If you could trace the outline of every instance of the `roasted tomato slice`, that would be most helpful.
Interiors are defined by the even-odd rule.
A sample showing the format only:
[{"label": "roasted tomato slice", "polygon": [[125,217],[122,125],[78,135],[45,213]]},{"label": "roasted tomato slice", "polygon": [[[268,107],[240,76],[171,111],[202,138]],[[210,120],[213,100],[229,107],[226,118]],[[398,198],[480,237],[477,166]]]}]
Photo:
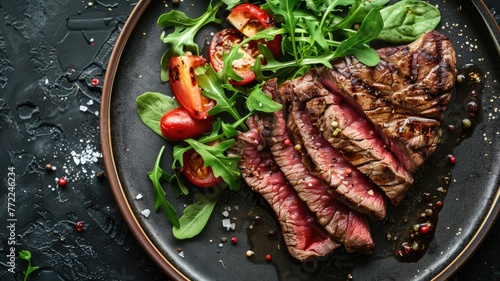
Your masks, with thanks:
[{"label": "roasted tomato slice", "polygon": [[[253,4],[240,4],[232,9],[227,19],[230,23],[247,37],[251,37],[263,29],[275,26],[273,20],[268,13],[263,10],[259,7]],[[264,42],[260,42],[267,46],[272,52],[275,57],[278,57],[281,52],[281,36],[277,35],[272,41]]]},{"label": "roasted tomato slice", "polygon": [[184,174],[190,182],[197,186],[205,188],[214,186],[222,182],[222,177],[215,177],[213,172],[211,168],[204,165],[203,157],[193,149],[184,152],[183,159],[184,165],[182,170]]},{"label": "roasted tomato slice", "polygon": [[195,73],[195,68],[203,65],[206,63],[206,59],[200,56],[188,55],[178,57],[172,57],[169,63],[169,78],[171,87],[174,95],[179,104],[194,118],[199,119],[206,119],[208,116],[208,112],[215,104],[216,102],[202,95]]},{"label": "roasted tomato slice", "polygon": [[187,138],[193,138],[201,136],[204,133],[211,132],[212,125],[215,120],[214,116],[209,116],[205,119],[196,119],[189,115],[187,111],[184,108],[180,107],[171,110],[165,113],[162,117],[160,123],[160,128],[163,136],[169,140],[174,141],[180,141]]},{"label": "roasted tomato slice", "polygon": [[[224,65],[223,52],[229,53],[232,47],[240,43],[244,39],[244,35],[233,27],[228,29],[224,29],[215,34],[209,48],[209,59],[212,66],[216,72],[222,70]],[[244,55],[242,58],[232,62],[234,72],[244,79],[241,81],[230,81],[232,84],[243,85],[255,80],[255,74],[251,69],[255,62],[256,58],[259,54],[257,42],[256,41],[252,41],[240,48],[240,52]]]}]

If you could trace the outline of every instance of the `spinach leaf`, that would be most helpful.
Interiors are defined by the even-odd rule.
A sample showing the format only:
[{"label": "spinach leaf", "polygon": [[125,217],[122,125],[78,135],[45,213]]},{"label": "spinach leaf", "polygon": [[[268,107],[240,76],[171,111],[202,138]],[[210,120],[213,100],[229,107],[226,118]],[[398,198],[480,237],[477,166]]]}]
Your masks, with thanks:
[{"label": "spinach leaf", "polygon": [[161,208],[171,223],[176,227],[180,227],[179,220],[176,210],[174,208],[167,200],[165,196],[166,194],[160,182],[162,179],[168,182],[172,182],[172,177],[162,170],[160,163],[161,159],[165,146],[162,146],[158,155],[152,171],[148,172],[148,176],[153,183],[154,197],[154,210],[157,211]]},{"label": "spinach leaf", "polygon": [[407,43],[415,40],[427,31],[435,29],[441,19],[440,11],[434,6],[423,1],[405,0],[386,7],[381,10],[381,14],[384,20],[384,27],[378,37],[378,39],[391,43],[399,44],[400,43]]},{"label": "spinach leaf", "polygon": [[177,102],[172,98],[163,94],[155,92],[147,92],[137,97],[136,102],[138,109],[138,113],[143,123],[157,134],[164,138],[161,132],[160,125],[160,121],[164,113],[179,106],[178,105]]},{"label": "spinach leaf", "polygon": [[204,228],[207,223],[216,204],[220,196],[223,192],[224,188],[223,186],[218,186],[214,188],[214,194],[210,194],[210,196],[200,193],[199,191],[195,192],[195,196],[197,200],[197,202],[186,207],[183,214],[179,220],[181,226],[172,228],[174,237],[178,239],[186,239],[191,238],[199,234]]}]

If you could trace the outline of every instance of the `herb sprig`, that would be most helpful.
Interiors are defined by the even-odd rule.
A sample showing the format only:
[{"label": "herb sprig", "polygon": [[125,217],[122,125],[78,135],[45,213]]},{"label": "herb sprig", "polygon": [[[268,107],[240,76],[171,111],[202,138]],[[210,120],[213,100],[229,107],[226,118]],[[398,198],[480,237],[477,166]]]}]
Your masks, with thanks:
[{"label": "herb sprig", "polygon": [[31,261],[32,257],[31,253],[27,250],[21,250],[19,253],[20,260],[21,259],[27,261],[28,263],[26,270],[22,273],[24,273],[24,279],[22,280],[26,281],[27,280],[29,275],[40,268],[39,266],[32,266],[32,265]]}]

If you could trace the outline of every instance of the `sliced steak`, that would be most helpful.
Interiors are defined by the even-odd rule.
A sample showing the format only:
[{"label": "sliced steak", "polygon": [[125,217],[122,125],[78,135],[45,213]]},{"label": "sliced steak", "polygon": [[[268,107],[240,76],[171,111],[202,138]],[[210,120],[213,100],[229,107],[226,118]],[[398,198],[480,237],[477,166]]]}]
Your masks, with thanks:
[{"label": "sliced steak", "polygon": [[454,48],[447,37],[436,31],[431,31],[426,33],[413,43],[404,46],[383,48],[377,51],[382,61],[375,67],[367,67],[353,57],[347,57],[336,60],[333,64],[333,69],[322,68],[320,81],[331,91],[341,94],[347,102],[370,120],[381,134],[389,147],[408,169],[415,171],[419,169],[427,158],[434,152],[442,134],[440,126],[446,107],[451,99],[451,92],[456,76],[456,56]]},{"label": "sliced steak", "polygon": [[[316,186],[323,185],[316,177],[312,176],[302,161],[302,157],[293,145],[285,145],[285,142],[291,140],[284,115],[283,108],[271,114],[259,114],[252,117],[248,121],[250,128],[255,128],[261,133],[273,156],[277,164],[294,189],[301,192],[308,189],[309,183]],[[380,200],[379,196],[370,196],[373,185],[363,186],[361,181],[357,180],[360,176],[353,171],[354,177],[343,177],[337,173],[334,173],[328,177],[329,181],[325,185],[330,193],[335,195],[336,199],[353,209],[378,219],[383,213],[385,217],[385,207],[384,200]],[[279,99],[279,95],[275,79],[267,82],[263,90],[268,94],[275,99]]]},{"label": "sliced steak", "polygon": [[293,90],[289,89],[289,83],[283,84],[280,89],[281,94],[286,97],[287,103],[293,102],[295,96],[297,100],[293,104],[306,104],[297,106],[306,112],[308,120],[333,147],[341,152],[343,157],[364,174],[369,177],[371,181],[380,187],[389,198],[394,205],[398,205],[405,196],[413,183],[413,176],[401,163],[387,147],[382,137],[366,117],[362,116],[348,104],[337,94],[332,93],[319,82],[318,72],[311,70],[308,74],[293,81]]},{"label": "sliced steak", "polygon": [[[371,254],[374,248],[374,244],[366,218],[361,214],[349,208],[336,199],[327,190],[321,181],[312,175],[303,167],[293,168],[289,170],[277,167],[281,171],[277,171],[280,175],[284,177],[296,193],[299,198],[304,202],[310,211],[315,215],[317,220],[334,239],[342,244],[348,252],[357,252],[367,254]],[[276,167],[280,159],[278,159],[274,156]],[[297,162],[296,166],[301,166]]]},{"label": "sliced steak", "polygon": [[343,157],[339,151],[333,147],[328,141],[324,139],[310,123],[304,111],[291,111],[289,115],[289,126],[291,131],[295,132],[295,135],[300,136],[301,147],[304,148],[319,178],[330,185],[338,188],[349,188],[349,190],[339,191],[334,191],[341,194],[352,193],[357,201],[355,203],[359,206],[370,206],[370,217],[376,220],[380,220],[386,217],[386,204],[385,197],[380,189],[368,180],[368,178],[364,175]]},{"label": "sliced steak", "polygon": [[336,103],[337,98],[331,94],[327,96],[315,98],[307,102],[307,115],[312,124],[321,132],[323,137],[334,147],[340,150],[345,158],[382,189],[394,205],[398,205],[405,196],[413,183],[413,177],[410,172],[405,169],[395,157],[387,148],[381,136],[369,121],[365,118],[359,115],[353,108],[342,101]]},{"label": "sliced steak", "polygon": [[263,196],[263,197],[275,212],[281,228],[281,232],[290,254],[295,258],[302,261],[314,257],[327,255],[339,246],[317,222],[315,217],[301,200],[290,186],[272,158],[269,152],[263,151],[264,144],[258,132],[253,129],[245,133],[240,133],[237,137],[234,145],[229,154],[241,156],[239,167],[242,173],[243,178],[251,189]]}]

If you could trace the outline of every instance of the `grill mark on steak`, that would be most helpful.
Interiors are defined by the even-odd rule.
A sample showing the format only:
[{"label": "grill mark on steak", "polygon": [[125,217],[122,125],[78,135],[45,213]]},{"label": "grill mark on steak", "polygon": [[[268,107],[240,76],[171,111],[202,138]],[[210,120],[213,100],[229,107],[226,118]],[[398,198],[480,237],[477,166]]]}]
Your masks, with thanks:
[{"label": "grill mark on steak", "polygon": [[378,51],[381,61],[376,67],[368,67],[362,64],[353,57],[347,57],[336,60],[333,64],[333,69],[321,68],[321,83],[333,92],[341,94],[346,101],[374,124],[388,146],[405,166],[408,170],[415,171],[422,166],[424,162],[435,150],[442,133],[440,126],[447,105],[452,100],[451,91],[456,77],[456,57],[454,49],[447,37],[436,31],[430,31],[421,36],[418,40],[406,46],[383,48]]},{"label": "grill mark on steak", "polygon": [[289,253],[295,258],[301,261],[314,257],[323,256],[327,255],[340,246],[328,234],[325,229],[318,225],[314,216],[300,199],[295,192],[290,186],[274,161],[270,153],[263,150],[264,144],[259,134],[255,129],[250,131],[237,135],[235,145],[229,150],[229,154],[241,156],[239,167],[242,173],[243,178],[251,189],[261,195],[268,203],[275,212],[280,225],[282,234]]}]

